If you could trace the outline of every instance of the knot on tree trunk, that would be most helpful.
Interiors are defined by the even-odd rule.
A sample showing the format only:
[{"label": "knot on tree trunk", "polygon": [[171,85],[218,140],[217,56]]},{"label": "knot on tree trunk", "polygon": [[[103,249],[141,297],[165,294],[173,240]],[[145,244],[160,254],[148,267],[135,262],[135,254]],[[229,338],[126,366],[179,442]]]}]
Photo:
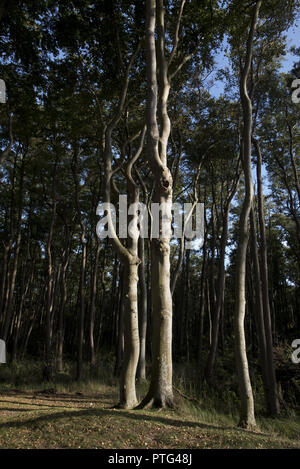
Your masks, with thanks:
[{"label": "knot on tree trunk", "polygon": [[152,241],[154,244],[156,250],[161,258],[165,257],[165,256],[169,255],[170,251],[169,240],[159,239],[155,239],[155,237]]},{"label": "knot on tree trunk", "polygon": [[165,168],[162,168],[159,180],[160,190],[161,193],[165,196],[170,196],[172,192],[172,176],[170,171],[167,167],[163,167]]},{"label": "knot on tree trunk", "polygon": [[141,262],[141,259],[140,261],[139,257],[132,255],[130,259],[129,260],[129,265],[134,265],[138,266]]}]

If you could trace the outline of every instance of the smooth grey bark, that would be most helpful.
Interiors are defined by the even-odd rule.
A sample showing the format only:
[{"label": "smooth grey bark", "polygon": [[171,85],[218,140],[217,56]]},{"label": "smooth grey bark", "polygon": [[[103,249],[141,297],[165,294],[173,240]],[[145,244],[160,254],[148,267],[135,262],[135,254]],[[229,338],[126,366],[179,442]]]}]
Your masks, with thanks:
[{"label": "smooth grey bark", "polygon": [[[129,217],[128,221],[131,227],[131,231],[127,239],[127,248],[122,244],[115,231],[113,223],[111,210],[107,209],[107,215],[108,225],[110,230],[112,243],[124,267],[124,356],[120,378],[120,398],[118,406],[124,408],[134,408],[137,404],[136,389],[135,384],[136,372],[139,356],[138,300],[137,292],[138,276],[138,266],[140,262],[138,255],[138,240],[139,236],[138,219],[139,188],[135,183],[132,177],[132,168],[142,151],[146,129],[144,128],[141,137],[139,146],[134,156],[130,158],[126,167],[126,173],[129,204],[134,207],[133,213]],[[112,133],[120,120],[124,108],[129,82],[129,74],[135,59],[140,49],[140,44],[137,49],[133,54],[129,62],[126,70],[118,103],[117,108],[111,120],[105,127],[104,155],[105,163],[105,202],[110,205],[111,199],[111,188],[114,171],[112,167],[113,154],[112,153]]]},{"label": "smooth grey bark", "polygon": [[146,379],[146,347],[147,325],[147,310],[148,306],[147,297],[147,286],[145,272],[145,258],[144,239],[140,237],[138,244],[139,251],[138,251],[141,262],[139,266],[139,272],[140,294],[141,298],[139,312],[139,326],[140,348],[140,352],[137,370],[137,378],[144,380]]},{"label": "smooth grey bark", "polygon": [[[147,16],[146,21],[146,55],[147,91],[147,108],[146,112],[147,134],[147,156],[155,181],[155,187],[152,200],[165,208],[164,218],[165,222],[165,231],[160,225],[159,237],[151,240],[151,263],[152,271],[151,284],[152,306],[152,361],[151,380],[148,393],[141,403],[141,407],[153,406],[158,407],[173,406],[172,367],[172,298],[170,286],[170,250],[172,187],[172,177],[167,165],[167,147],[170,130],[170,122],[167,110],[167,103],[170,86],[168,75],[168,65],[166,61],[164,50],[164,16],[163,1],[147,0],[146,5]],[[157,36],[157,46],[155,37],[156,15],[158,23]],[[158,127],[157,114],[160,120],[160,132]],[[159,77],[159,91],[157,81]],[[159,66],[157,71],[157,59]]]},{"label": "smooth grey bark", "polygon": [[247,91],[247,83],[252,61],[254,34],[256,27],[260,8],[262,1],[258,0],[253,8],[250,28],[247,40],[246,49],[245,62],[243,68],[241,65],[240,86],[240,95],[243,113],[243,130],[242,139],[241,158],[245,181],[245,193],[240,216],[237,251],[236,266],[235,295],[235,352],[240,396],[241,404],[239,426],[246,428],[253,428],[256,424],[254,410],[254,401],[252,387],[250,378],[246,348],[245,332],[244,325],[246,301],[246,258],[249,233],[249,216],[253,201],[253,189],[251,167],[251,147],[252,125],[252,103]]},{"label": "smooth grey bark", "polygon": [[173,184],[171,172],[167,164],[167,149],[171,126],[167,106],[172,79],[188,60],[193,56],[194,52],[185,56],[175,68],[173,72],[169,75],[169,67],[175,56],[178,47],[180,26],[185,0],[181,1],[173,39],[172,49],[168,60],[165,53],[165,13],[163,0],[146,0],[146,67],[147,89],[146,114],[147,132],[147,159],[155,181],[155,186],[152,201],[165,208],[163,216],[164,222],[164,230],[160,225],[159,236],[151,241],[151,261],[152,273],[151,284],[152,306],[152,370],[149,390],[140,407],[147,407],[151,406],[160,407],[173,406],[173,392],[172,377],[173,373],[172,360],[172,318],[173,310],[170,283],[170,243],[172,215],[171,211],[173,191]]},{"label": "smooth grey bark", "polygon": [[120,377],[120,375],[124,353],[124,295],[123,297],[124,291],[123,285],[124,281],[124,272],[122,266],[121,267],[119,275],[118,296],[117,318],[116,333],[116,354],[114,370],[114,376]]}]

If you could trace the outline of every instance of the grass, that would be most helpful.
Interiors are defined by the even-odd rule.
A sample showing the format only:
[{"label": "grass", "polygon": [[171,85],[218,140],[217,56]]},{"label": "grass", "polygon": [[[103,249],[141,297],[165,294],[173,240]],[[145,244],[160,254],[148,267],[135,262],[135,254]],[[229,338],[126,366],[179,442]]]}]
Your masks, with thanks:
[{"label": "grass", "polygon": [[[238,413],[231,400],[226,412],[221,410],[221,406],[212,406],[213,398],[206,392],[199,399],[190,401],[176,393],[178,404],[175,410],[150,411],[142,410],[117,410],[112,408],[118,399],[117,380],[108,373],[103,376],[89,377],[79,383],[72,381],[67,373],[52,383],[40,383],[39,365],[31,366],[31,381],[25,367],[14,366],[9,370],[0,369],[0,448],[53,449],[57,448],[124,449],[148,448],[152,449],[233,448],[300,448],[300,417],[294,414],[278,419],[258,418],[258,426],[256,431],[248,431],[237,428]],[[138,385],[138,397],[143,397],[149,384],[145,382]]]}]

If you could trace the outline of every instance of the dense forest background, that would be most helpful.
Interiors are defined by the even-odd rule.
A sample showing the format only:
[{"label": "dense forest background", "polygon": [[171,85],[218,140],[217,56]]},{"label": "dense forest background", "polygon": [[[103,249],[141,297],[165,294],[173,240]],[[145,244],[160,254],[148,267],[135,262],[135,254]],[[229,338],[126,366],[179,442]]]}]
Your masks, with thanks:
[{"label": "dense forest background", "polygon": [[[242,405],[240,424],[247,427],[255,425],[248,399],[253,390],[256,411],[273,415],[299,410],[300,386],[300,365],[292,362],[292,342],[300,337],[300,265],[299,104],[292,99],[294,79],[300,79],[300,50],[294,47],[295,64],[289,73],[281,73],[280,63],[287,51],[286,32],[298,18],[299,2],[291,0],[253,1],[177,1],[77,0],[71,1],[0,1],[0,78],[6,82],[7,102],[0,105],[0,181],[0,338],[6,342],[8,364],[0,366],[1,387],[13,374],[16,385],[30,379],[23,370],[32,367],[32,380],[54,382],[71,379],[86,380],[104,374],[120,377],[120,405],[131,408],[138,403],[134,394],[128,395],[129,385],[151,379],[150,390],[140,405],[173,406],[172,384],[178,392],[192,399],[205,392],[228,409]],[[203,202],[205,210],[203,246],[197,250],[186,249],[185,240],[170,240],[170,273],[166,259],[155,257],[154,239],[99,239],[96,232],[98,203],[110,200],[117,208],[120,193],[147,204],[169,197],[178,204]],[[224,92],[217,98],[210,93],[217,54],[225,54],[231,66],[218,70],[218,79],[224,83]],[[173,192],[158,192],[162,176]],[[172,347],[172,362],[163,367],[171,348],[165,348],[167,337]],[[163,290],[172,295],[171,305],[162,295]],[[130,283],[138,275],[138,285]]]}]

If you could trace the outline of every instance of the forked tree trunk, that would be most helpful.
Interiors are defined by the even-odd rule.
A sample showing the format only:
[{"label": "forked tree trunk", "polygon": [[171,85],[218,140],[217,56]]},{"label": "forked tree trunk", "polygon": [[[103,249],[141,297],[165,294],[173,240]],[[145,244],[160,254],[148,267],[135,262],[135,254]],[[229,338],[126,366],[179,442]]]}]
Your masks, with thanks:
[{"label": "forked tree trunk", "polygon": [[[151,258],[152,276],[151,280],[152,310],[152,367],[150,387],[148,393],[142,402],[141,407],[149,406],[164,407],[173,405],[172,370],[172,298],[170,286],[170,251],[172,188],[172,177],[167,165],[167,146],[170,130],[170,123],[167,111],[167,103],[170,86],[167,74],[168,68],[164,52],[164,17],[163,0],[147,0],[146,37],[147,56],[146,60],[147,80],[147,109],[146,113],[147,131],[147,157],[152,170],[155,181],[155,188],[152,201],[164,208],[164,231],[160,224],[158,238],[153,238],[151,244]],[[158,20],[158,41],[157,53],[159,65],[159,108],[157,100],[158,91],[155,35],[156,13]],[[157,111],[159,115],[161,128],[159,133],[157,118]]]},{"label": "forked tree trunk", "polygon": [[135,382],[139,353],[138,303],[137,291],[138,279],[138,266],[140,262],[138,255],[138,245],[139,231],[138,226],[139,194],[139,190],[132,177],[132,168],[142,151],[145,134],[145,128],[142,133],[140,143],[136,153],[134,157],[130,158],[126,167],[126,175],[128,183],[129,204],[134,208],[128,220],[131,228],[127,241],[127,248],[122,244],[115,231],[110,207],[111,197],[111,186],[113,174],[112,165],[112,132],[119,121],[124,107],[129,81],[129,73],[135,58],[139,50],[139,47],[132,56],[128,65],[116,113],[108,125],[105,132],[105,146],[104,150],[105,162],[105,201],[108,205],[107,214],[108,225],[111,233],[111,240],[124,266],[124,356],[120,378],[120,396],[119,407],[124,408],[132,408],[136,406],[137,402]]}]

